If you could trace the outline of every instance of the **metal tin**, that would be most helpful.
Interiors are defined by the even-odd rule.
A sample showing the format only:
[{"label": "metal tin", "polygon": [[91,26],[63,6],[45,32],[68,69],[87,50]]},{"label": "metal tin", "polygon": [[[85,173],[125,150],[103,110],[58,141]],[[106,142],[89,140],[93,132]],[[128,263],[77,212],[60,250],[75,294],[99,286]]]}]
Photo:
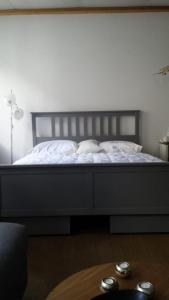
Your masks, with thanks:
[{"label": "metal tin", "polygon": [[154,292],[154,288],[153,284],[149,282],[143,281],[144,282],[139,282],[136,287],[137,290],[144,293],[149,296],[152,296]]},{"label": "metal tin", "polygon": [[106,291],[111,291],[118,290],[119,286],[118,281],[115,279],[117,278],[115,278],[111,276],[112,277],[107,277],[102,279],[101,284],[101,288]]},{"label": "metal tin", "polygon": [[125,261],[126,262],[121,262],[117,264],[116,263],[115,269],[116,273],[119,277],[126,278],[130,275],[131,271],[131,268],[129,263]]}]

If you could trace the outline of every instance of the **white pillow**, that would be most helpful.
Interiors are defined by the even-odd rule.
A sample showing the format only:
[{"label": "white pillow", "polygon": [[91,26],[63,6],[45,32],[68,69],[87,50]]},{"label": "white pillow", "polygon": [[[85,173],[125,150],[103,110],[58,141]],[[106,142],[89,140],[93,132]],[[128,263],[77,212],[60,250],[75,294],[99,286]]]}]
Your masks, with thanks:
[{"label": "white pillow", "polygon": [[87,141],[83,141],[79,143],[79,147],[77,151],[78,154],[86,153],[84,154],[91,153],[96,153],[100,151],[101,151],[101,149],[96,140],[85,140]]},{"label": "white pillow", "polygon": [[115,153],[119,152],[132,153],[136,153],[141,152],[142,148],[143,147],[135,143],[126,141],[107,141],[100,143],[100,145],[101,149],[108,153]]},{"label": "white pillow", "polygon": [[32,153],[40,153],[57,154],[72,154],[76,152],[78,147],[77,143],[73,141],[69,140],[53,140],[51,141],[43,142],[37,145],[33,148]]}]

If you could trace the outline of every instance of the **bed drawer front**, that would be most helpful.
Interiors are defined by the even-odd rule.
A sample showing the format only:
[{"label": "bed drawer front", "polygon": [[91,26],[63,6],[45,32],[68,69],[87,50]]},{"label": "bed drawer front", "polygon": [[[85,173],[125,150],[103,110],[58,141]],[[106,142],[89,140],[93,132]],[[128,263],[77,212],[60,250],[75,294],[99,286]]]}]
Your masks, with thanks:
[{"label": "bed drawer front", "polygon": [[91,174],[87,173],[71,173],[67,174],[54,174],[50,175],[46,174],[40,175],[14,175],[16,176],[6,175],[2,176],[2,183],[1,181],[2,192],[1,209],[7,211],[12,211],[12,210],[25,212],[34,211],[47,213],[50,211],[55,211],[61,209],[67,210],[72,209],[80,208],[84,209],[92,207],[92,178]]},{"label": "bed drawer front", "polygon": [[[134,173],[136,172],[114,173],[100,173],[95,175],[95,208],[102,209],[100,208],[110,209],[116,213],[153,213],[155,212],[160,213],[159,209],[164,210],[169,207],[168,188],[168,177],[165,173],[157,172],[150,174],[147,170],[146,172]],[[163,197],[161,197],[161,188],[163,191]]]}]

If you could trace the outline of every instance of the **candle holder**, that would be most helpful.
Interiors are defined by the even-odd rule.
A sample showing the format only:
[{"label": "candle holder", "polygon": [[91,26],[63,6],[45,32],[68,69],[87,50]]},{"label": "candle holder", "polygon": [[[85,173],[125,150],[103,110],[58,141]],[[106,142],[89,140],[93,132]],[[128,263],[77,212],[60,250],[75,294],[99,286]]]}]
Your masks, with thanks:
[{"label": "candle holder", "polygon": [[153,296],[154,292],[154,288],[153,284],[149,282],[144,281],[139,283],[138,283],[136,287],[136,291],[137,290],[148,295],[149,296]]},{"label": "candle holder", "polygon": [[130,276],[131,274],[131,267],[129,263],[125,261],[126,262],[121,262],[117,264],[116,263],[115,269],[117,276],[121,278],[126,278]]},{"label": "candle holder", "polygon": [[115,279],[117,278],[115,278],[111,276],[112,277],[107,277],[102,279],[101,284],[101,289],[105,291],[113,291],[118,290],[119,286],[118,281]]}]

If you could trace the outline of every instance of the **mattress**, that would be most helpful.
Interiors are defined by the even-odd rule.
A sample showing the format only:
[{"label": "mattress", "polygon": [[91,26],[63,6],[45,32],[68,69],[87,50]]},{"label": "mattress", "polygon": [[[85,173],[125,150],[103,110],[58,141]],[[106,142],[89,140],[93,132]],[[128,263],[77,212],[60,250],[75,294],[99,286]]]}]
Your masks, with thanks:
[{"label": "mattress", "polygon": [[163,161],[158,158],[153,156],[145,153],[96,153],[80,154],[74,153],[70,155],[57,154],[43,153],[32,153],[18,160],[13,164],[16,165],[24,165],[45,164],[84,164],[109,163],[107,164],[116,163],[144,163],[161,162]]}]

